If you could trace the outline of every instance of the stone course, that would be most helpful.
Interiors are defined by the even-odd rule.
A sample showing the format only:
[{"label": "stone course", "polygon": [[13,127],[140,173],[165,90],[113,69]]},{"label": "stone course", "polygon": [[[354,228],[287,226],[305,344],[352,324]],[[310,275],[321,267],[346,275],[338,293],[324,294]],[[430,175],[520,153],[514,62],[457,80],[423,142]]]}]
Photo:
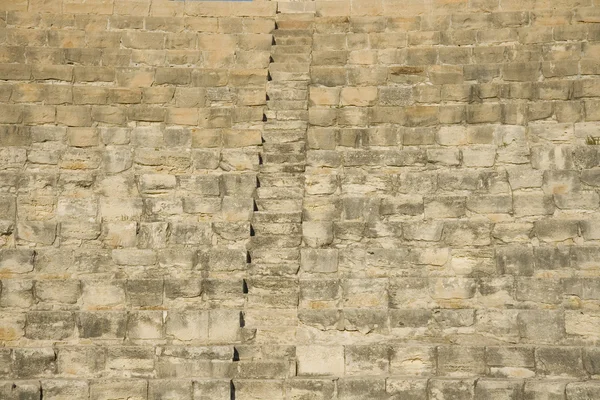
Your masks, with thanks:
[{"label": "stone course", "polygon": [[152,0],[0,0],[0,400],[208,400],[227,399],[590,400],[600,398],[600,5],[596,0],[349,0],[220,2]]}]

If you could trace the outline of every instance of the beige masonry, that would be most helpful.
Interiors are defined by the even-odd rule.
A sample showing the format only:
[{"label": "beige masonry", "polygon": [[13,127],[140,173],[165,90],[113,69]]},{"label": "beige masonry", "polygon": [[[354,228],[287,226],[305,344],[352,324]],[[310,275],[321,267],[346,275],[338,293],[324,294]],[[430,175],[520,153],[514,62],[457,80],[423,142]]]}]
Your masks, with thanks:
[{"label": "beige masonry", "polygon": [[600,398],[600,5],[598,0],[338,0],[296,1],[0,0],[0,399],[63,400],[371,399],[444,400],[454,399],[585,400]]}]

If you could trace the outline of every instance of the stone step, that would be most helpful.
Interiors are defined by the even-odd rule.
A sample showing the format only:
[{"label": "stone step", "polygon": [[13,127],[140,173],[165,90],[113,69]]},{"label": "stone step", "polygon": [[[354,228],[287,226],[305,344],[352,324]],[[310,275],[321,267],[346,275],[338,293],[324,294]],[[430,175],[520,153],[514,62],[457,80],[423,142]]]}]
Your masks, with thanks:
[{"label": "stone step", "polygon": [[257,199],[301,199],[304,192],[304,188],[266,187],[261,187],[256,189],[256,193]]},{"label": "stone step", "polygon": [[298,45],[307,46],[311,47],[313,40],[311,36],[285,36],[281,35],[274,38],[274,45],[292,45],[296,46]]},{"label": "stone step", "polygon": [[268,81],[266,90],[268,98],[267,100],[308,100],[308,82],[302,81]]},{"label": "stone step", "polygon": [[310,81],[310,64],[306,63],[291,64],[275,63],[271,63],[269,66],[269,73],[273,81]]},{"label": "stone step", "polygon": [[[275,276],[292,277],[296,276],[299,270],[300,266],[299,262],[293,263],[254,263],[248,264],[248,274],[252,277],[270,276]],[[261,249],[271,249],[265,247]],[[292,250],[290,249],[280,249],[283,250]],[[260,248],[256,250],[261,250]]]},{"label": "stone step", "polygon": [[298,120],[300,121],[292,120],[278,120],[274,117],[266,122],[264,126],[264,131],[292,130],[301,130],[305,131],[308,127],[308,122],[305,120]]},{"label": "stone step", "polygon": [[295,122],[306,121],[308,118],[308,110],[283,110],[279,111],[275,110],[266,110],[270,113],[274,113],[271,118],[278,121],[297,121]]},{"label": "stone step", "polygon": [[301,227],[301,223],[297,222],[293,223],[285,223],[278,222],[274,223],[253,223],[252,228],[254,236],[287,235],[293,236],[297,235],[301,235],[302,231]]},{"label": "stone step", "polygon": [[311,29],[314,23],[316,3],[312,1],[310,2],[278,2],[278,12],[276,15],[276,20],[277,28],[281,30],[288,29],[292,30],[303,29]]},{"label": "stone step", "polygon": [[271,54],[310,54],[313,46],[307,45],[282,45],[278,44],[271,47]]},{"label": "stone step", "polygon": [[302,209],[302,199],[295,200],[285,199],[256,199],[257,208],[261,211],[274,212],[300,212]]},{"label": "stone step", "polygon": [[311,58],[310,54],[300,53],[302,54],[271,54],[273,61],[277,63],[289,64],[300,63],[309,63]]},{"label": "stone step", "polygon": [[300,141],[304,141],[306,133],[304,130],[276,130],[274,131],[264,131],[262,137],[266,143],[287,143]]},{"label": "stone step", "polygon": [[277,173],[273,174],[265,175],[259,174],[258,179],[260,184],[259,187],[283,187],[298,188],[302,188],[304,184],[304,177],[296,174],[292,174],[282,173],[278,174]]},{"label": "stone step", "polygon": [[298,73],[308,73],[310,70],[310,63],[297,63],[293,64],[285,63],[274,63],[269,63],[269,71],[272,75],[274,71],[275,72]]},{"label": "stone step", "polygon": [[284,235],[280,236],[276,235],[264,235],[262,236],[252,236],[250,242],[252,247],[274,247],[291,248],[296,247],[301,245],[302,239],[302,235]]},{"label": "stone step", "polygon": [[275,39],[279,38],[280,37],[305,37],[312,38],[313,33],[312,29],[282,29],[280,28],[273,31],[273,35]]},{"label": "stone step", "polygon": [[262,149],[264,154],[274,153],[277,154],[292,154],[305,153],[306,149],[304,142],[296,142],[292,143],[264,143]]},{"label": "stone step", "polygon": [[265,174],[274,173],[295,173],[300,174],[305,171],[305,161],[295,163],[283,163],[279,164],[267,163],[260,166],[260,172]]},{"label": "stone step", "polygon": [[270,110],[308,110],[308,100],[274,100],[269,102],[268,100],[267,105]]},{"label": "stone step", "polygon": [[292,212],[287,210],[285,211],[272,212],[268,211],[255,211],[252,216],[252,222],[261,223],[286,222],[289,223],[301,223],[301,212]]},{"label": "stone step", "polygon": [[270,153],[262,153],[263,166],[271,164],[287,164],[304,163],[306,159],[306,154],[302,153],[298,154],[271,153]]}]

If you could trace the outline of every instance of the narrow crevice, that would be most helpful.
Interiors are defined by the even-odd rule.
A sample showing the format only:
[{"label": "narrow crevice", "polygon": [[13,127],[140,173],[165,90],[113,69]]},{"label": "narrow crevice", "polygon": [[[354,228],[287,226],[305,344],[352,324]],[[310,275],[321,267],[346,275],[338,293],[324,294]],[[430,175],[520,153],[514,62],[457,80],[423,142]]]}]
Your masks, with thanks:
[{"label": "narrow crevice", "polygon": [[231,381],[230,379],[230,400],[235,400],[236,398],[235,390],[235,386],[232,379]]},{"label": "narrow crevice", "polygon": [[244,328],[245,326],[245,319],[243,311],[240,311],[239,316],[239,322],[240,328]]}]

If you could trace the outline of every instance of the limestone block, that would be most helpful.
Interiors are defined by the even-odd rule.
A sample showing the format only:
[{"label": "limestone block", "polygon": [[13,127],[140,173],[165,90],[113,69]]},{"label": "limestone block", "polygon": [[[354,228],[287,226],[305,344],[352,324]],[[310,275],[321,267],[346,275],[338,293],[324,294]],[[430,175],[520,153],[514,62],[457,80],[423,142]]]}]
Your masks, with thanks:
[{"label": "limestone block", "polygon": [[523,385],[520,381],[507,381],[489,380],[481,379],[476,382],[475,389],[475,394],[476,398],[487,399],[520,399]]},{"label": "limestone block", "polygon": [[73,336],[75,324],[73,313],[65,311],[31,311],[27,313],[27,323],[25,331],[26,338],[41,340],[62,340]]},{"label": "limestone block", "polygon": [[135,376],[139,377],[152,376],[154,372],[155,364],[155,351],[151,348],[147,348],[139,346],[109,346],[106,352],[106,369],[112,372],[116,377],[121,376]]},{"label": "limestone block", "polygon": [[40,382],[35,380],[19,380],[14,382],[10,381],[2,381],[0,384],[0,395],[7,399],[13,400],[21,399],[34,400],[40,398],[41,391]]},{"label": "limestone block", "polygon": [[89,392],[88,382],[84,380],[67,380],[49,379],[47,380],[42,380],[41,385],[45,396],[52,400],[67,400],[72,398],[83,397],[87,396]]},{"label": "limestone block", "polygon": [[29,280],[12,279],[2,280],[2,291],[0,299],[0,306],[5,307],[12,307],[25,309],[30,307],[34,304],[33,289],[33,281]]},{"label": "limestone block", "polygon": [[524,378],[533,377],[535,374],[534,348],[530,347],[505,347],[493,346],[491,347],[486,347],[486,363],[490,370],[490,375],[494,377],[505,378]]},{"label": "limestone block", "polygon": [[105,338],[109,339],[114,338],[119,338],[121,339],[125,337],[126,329],[127,316],[125,312],[116,312],[99,311],[95,312],[82,312],[77,314],[77,325],[80,338],[97,338],[101,339]]},{"label": "limestone block", "polygon": [[561,340],[564,335],[564,316],[561,311],[541,310],[524,310],[519,312],[518,317],[518,325],[520,337],[529,342],[534,341],[538,343],[551,343],[555,344],[557,341]]},{"label": "limestone block", "polygon": [[297,346],[298,375],[303,376],[328,376],[326,375],[341,376],[344,374],[344,348],[341,346]]},{"label": "limestone block", "polygon": [[170,380],[153,380],[149,381],[148,392],[148,400],[171,399],[192,400],[192,381]]},{"label": "limestone block", "polygon": [[14,354],[14,371],[18,377],[27,379],[28,378],[40,377],[52,375],[56,372],[56,357],[55,350],[51,348],[36,348],[34,349],[15,349]]},{"label": "limestone block", "polygon": [[600,386],[595,382],[590,381],[588,382],[579,382],[571,383],[567,384],[565,393],[568,400],[578,400],[588,398],[592,398],[597,397],[600,392]]},{"label": "limestone block", "polygon": [[393,396],[405,396],[417,400],[425,400],[427,397],[427,380],[423,379],[412,379],[392,378],[388,378],[386,381],[386,392]]},{"label": "limestone block", "polygon": [[475,382],[470,379],[432,379],[428,387],[428,394],[430,399],[437,400],[446,400],[451,398],[460,399],[470,399],[474,398]]},{"label": "limestone block", "polygon": [[78,300],[81,295],[81,285],[79,280],[39,280],[35,282],[35,296],[39,301],[56,303],[71,304],[77,303]]},{"label": "limestone block", "polygon": [[67,376],[81,376],[94,377],[104,370],[105,366],[105,353],[103,349],[98,347],[89,346],[83,347],[78,346],[74,347],[67,347],[58,349],[57,366],[59,374]]},{"label": "limestone block", "polygon": [[34,265],[35,252],[33,250],[17,249],[5,249],[0,252],[0,272],[7,273],[15,273],[20,274],[33,271]]},{"label": "limestone block", "polygon": [[132,379],[122,380],[111,379],[109,380],[94,380],[90,382],[90,399],[97,400],[122,399],[142,400],[147,398],[147,389],[148,385],[147,381],[138,379],[134,380]]},{"label": "limestone block", "polygon": [[431,346],[403,346],[397,345],[392,347],[390,363],[390,370],[393,374],[415,376],[426,376],[433,375],[436,369],[435,362],[435,348]]},{"label": "limestone block", "polygon": [[339,381],[339,387],[338,398],[346,400],[357,400],[364,396],[367,396],[372,399],[384,399],[388,397],[385,391],[386,387],[385,380],[380,378],[379,379],[375,378],[371,379],[365,378],[346,378]]},{"label": "limestone block", "polygon": [[548,377],[582,377],[585,373],[582,361],[582,354],[580,348],[543,347],[536,349],[535,355],[538,375],[542,375]]},{"label": "limestone block", "polygon": [[130,314],[127,324],[127,336],[132,339],[159,339],[163,338],[163,313],[160,311],[137,311]]},{"label": "limestone block", "polygon": [[333,239],[333,227],[332,223],[323,221],[308,221],[302,223],[302,234],[304,242],[311,247],[321,247],[327,245],[331,243]]}]

